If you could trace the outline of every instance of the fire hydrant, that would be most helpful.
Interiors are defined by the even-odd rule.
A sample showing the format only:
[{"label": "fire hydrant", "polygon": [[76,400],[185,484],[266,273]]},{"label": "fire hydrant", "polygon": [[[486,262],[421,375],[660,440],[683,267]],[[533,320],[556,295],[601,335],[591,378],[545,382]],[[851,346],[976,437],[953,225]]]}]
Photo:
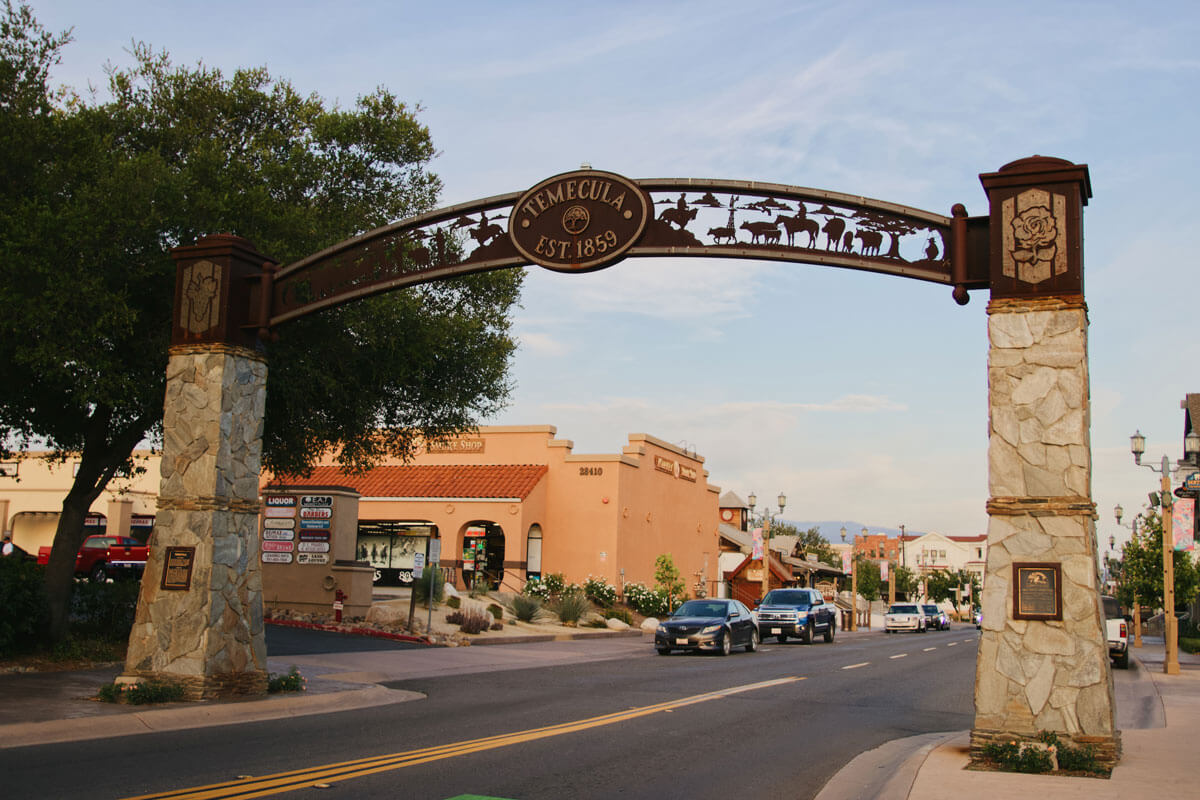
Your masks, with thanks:
[{"label": "fire hydrant", "polygon": [[339,589],[335,593],[335,599],[333,605],[335,616],[335,621],[339,623],[342,621],[342,613],[344,605],[345,593]]}]

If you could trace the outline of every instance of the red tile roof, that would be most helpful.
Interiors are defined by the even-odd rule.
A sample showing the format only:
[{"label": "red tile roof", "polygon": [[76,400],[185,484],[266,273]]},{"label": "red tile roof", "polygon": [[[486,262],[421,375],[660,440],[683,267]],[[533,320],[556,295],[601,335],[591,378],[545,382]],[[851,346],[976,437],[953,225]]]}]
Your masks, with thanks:
[{"label": "red tile roof", "polygon": [[448,498],[514,498],[525,499],[548,472],[547,465],[406,465],[402,466],[381,466],[361,475],[347,474],[335,466],[316,467],[309,477],[278,476],[270,486],[328,486],[332,485],[353,487],[363,497]]}]

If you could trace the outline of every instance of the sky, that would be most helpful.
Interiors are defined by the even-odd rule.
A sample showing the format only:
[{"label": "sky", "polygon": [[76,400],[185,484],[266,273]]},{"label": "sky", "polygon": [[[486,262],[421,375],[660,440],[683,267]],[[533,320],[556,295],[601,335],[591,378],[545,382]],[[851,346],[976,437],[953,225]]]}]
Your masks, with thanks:
[{"label": "sky", "polygon": [[[127,65],[133,40],[170,53],[175,63],[233,69],[259,66],[342,107],[383,85],[419,111],[439,152],[431,167],[443,180],[442,206],[520,190],[584,163],[633,178],[709,178],[767,181],[866,196],[942,214],[961,201],[972,216],[988,213],[978,175],[1035,153],[1089,165],[1094,196],[1085,210],[1085,294],[1089,312],[1093,486],[1101,542],[1129,538],[1113,521],[1113,505],[1124,505],[1126,525],[1157,486],[1157,476],[1132,464],[1128,436],[1140,428],[1150,463],[1182,457],[1183,397],[1200,390],[1189,275],[1195,273],[1196,213],[1188,209],[1197,171],[1200,5],[1188,2],[736,2],[308,2],[176,2],[36,0],[31,5],[46,28],[74,32],[53,80],[76,88],[105,87],[104,64]],[[578,454],[619,452],[630,432],[648,433],[704,456],[710,483],[766,503],[783,491],[791,520],[853,520],[870,528],[978,536],[987,528],[987,291],[960,308],[943,285],[835,268],[742,260],[634,259],[582,276],[530,268],[514,327],[521,344],[511,369],[515,387],[509,408],[482,424],[553,424]]]}]

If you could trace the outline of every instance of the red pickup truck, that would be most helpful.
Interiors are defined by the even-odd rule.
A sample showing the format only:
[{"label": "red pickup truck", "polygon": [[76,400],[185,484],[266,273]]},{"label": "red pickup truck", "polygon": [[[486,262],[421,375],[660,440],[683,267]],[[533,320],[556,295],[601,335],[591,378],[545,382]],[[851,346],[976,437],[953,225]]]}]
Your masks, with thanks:
[{"label": "red pickup truck", "polygon": [[[148,554],[148,547],[132,537],[93,535],[85,539],[76,557],[74,574],[89,577],[92,581],[103,582],[109,577],[140,577],[144,570]],[[43,565],[48,563],[52,547],[40,547],[38,553],[37,563]]]}]

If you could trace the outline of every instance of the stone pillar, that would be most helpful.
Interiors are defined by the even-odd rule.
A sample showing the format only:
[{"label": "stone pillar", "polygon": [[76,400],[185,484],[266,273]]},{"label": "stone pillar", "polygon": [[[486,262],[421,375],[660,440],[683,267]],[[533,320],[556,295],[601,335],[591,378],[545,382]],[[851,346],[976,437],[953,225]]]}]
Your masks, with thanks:
[{"label": "stone pillar", "polygon": [[989,497],[988,556],[982,595],[983,618],[976,677],[976,717],[971,739],[973,759],[987,742],[1034,739],[1039,731],[1054,731],[1063,739],[1094,746],[1101,764],[1116,765],[1120,752],[1096,561],[1095,506],[1091,496],[1090,412],[1087,349],[1087,312],[1082,293],[1081,209],[1090,193],[1086,166],[1037,157],[1012,163],[996,173],[981,176],[990,200],[992,299],[989,305]]},{"label": "stone pillar", "polygon": [[250,291],[265,260],[244,240],[221,235],[175,251],[178,268],[175,329],[168,367],[158,512],[121,682],[151,679],[184,685],[189,700],[266,692],[267,677],[258,533],[260,473],[267,370],[265,358],[252,347],[256,329],[243,323],[249,318]]}]

